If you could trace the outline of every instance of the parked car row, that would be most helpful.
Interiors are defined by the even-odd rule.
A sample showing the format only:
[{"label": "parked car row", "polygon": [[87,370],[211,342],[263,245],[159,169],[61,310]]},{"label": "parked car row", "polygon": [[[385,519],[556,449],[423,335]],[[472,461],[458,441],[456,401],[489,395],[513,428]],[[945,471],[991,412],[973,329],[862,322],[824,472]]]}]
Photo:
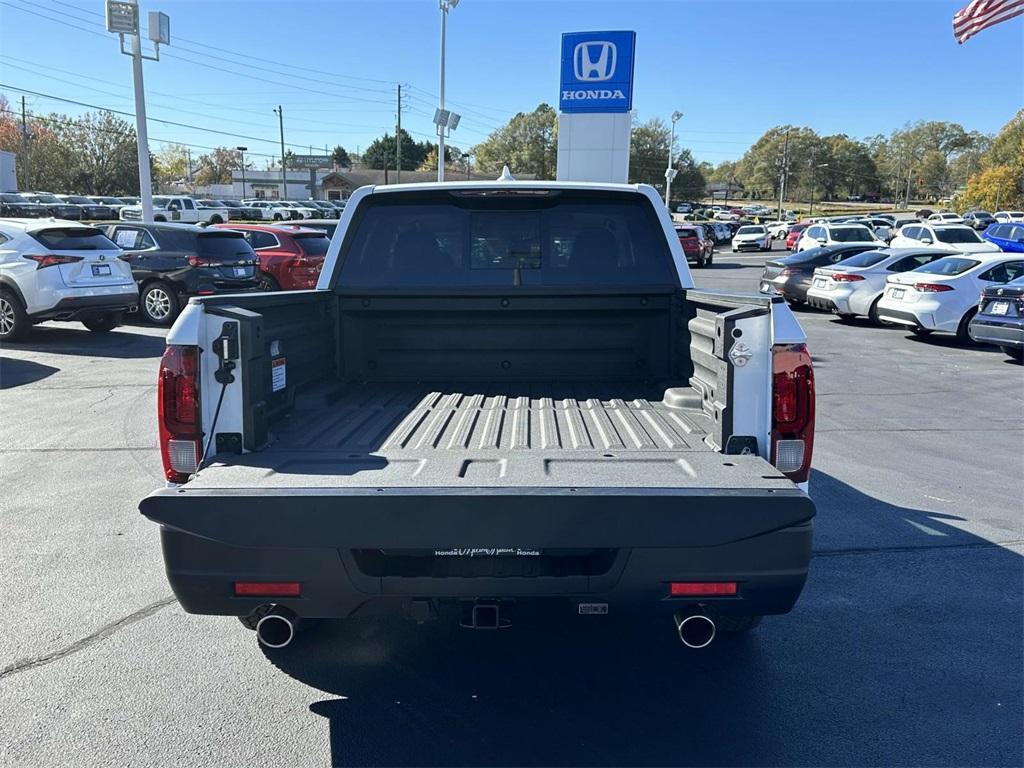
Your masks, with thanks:
[{"label": "parked car row", "polygon": [[103,196],[65,195],[57,195],[47,192],[33,192],[25,193],[5,192],[0,194],[0,217],[21,218],[46,218],[50,217],[73,221],[90,220],[109,220],[118,218],[119,211],[129,203],[123,199]]},{"label": "parked car row", "polygon": [[14,218],[0,220],[0,342],[20,339],[34,323],[50,320],[79,320],[93,331],[108,331],[121,323],[124,313],[137,310],[146,321],[163,326],[172,323],[189,297],[226,293],[310,289],[316,286],[335,223],[316,219],[316,228],[291,224],[217,224],[207,227],[171,222],[121,222],[100,226],[50,219]]},{"label": "parked car row", "polygon": [[902,326],[921,336],[936,332],[953,334],[962,342],[977,341],[997,344],[1014,359],[1022,360],[1024,345],[1024,256],[992,249],[963,251],[961,243],[926,243],[906,238],[908,244],[894,242],[892,247],[864,242],[821,245],[766,262],[761,280],[760,292],[782,295],[788,302],[833,312],[846,321],[862,315],[876,324]]}]

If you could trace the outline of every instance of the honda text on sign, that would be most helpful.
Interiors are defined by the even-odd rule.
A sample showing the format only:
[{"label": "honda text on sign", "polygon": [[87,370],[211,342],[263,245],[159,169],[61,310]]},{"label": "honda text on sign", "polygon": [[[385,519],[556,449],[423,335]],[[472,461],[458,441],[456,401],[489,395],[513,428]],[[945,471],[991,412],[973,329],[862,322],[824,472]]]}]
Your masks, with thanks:
[{"label": "honda text on sign", "polygon": [[635,32],[629,31],[565,33],[562,38],[562,57],[560,99],[560,111],[565,112],[628,112],[632,106],[632,85],[635,43]]}]

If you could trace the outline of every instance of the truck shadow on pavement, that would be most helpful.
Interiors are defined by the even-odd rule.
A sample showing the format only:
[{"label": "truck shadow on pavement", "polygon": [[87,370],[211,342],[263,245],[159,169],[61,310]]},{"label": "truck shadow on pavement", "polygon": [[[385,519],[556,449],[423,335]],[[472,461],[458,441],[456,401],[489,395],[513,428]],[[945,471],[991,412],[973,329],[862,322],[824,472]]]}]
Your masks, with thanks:
[{"label": "truck shadow on pavement", "polygon": [[30,361],[13,358],[0,357],[0,390],[10,389],[42,380],[58,372],[59,368]]},{"label": "truck shadow on pavement", "polygon": [[[338,698],[315,702],[309,710],[329,722],[332,765],[726,765],[831,764],[948,765],[1018,764],[1024,745],[1020,729],[1022,660],[1021,556],[955,527],[960,518],[897,506],[868,496],[830,476],[818,472],[810,483],[819,506],[818,529],[837,526],[846,536],[823,536],[825,549],[816,554],[805,593],[790,616],[769,617],[752,634],[719,638],[705,651],[689,651],[678,642],[667,610],[657,615],[576,617],[567,609],[537,611],[507,630],[469,632],[444,619],[419,626],[398,618],[317,622],[284,651],[263,651],[282,672]],[[857,547],[858,526],[869,526],[877,545]]]},{"label": "truck shadow on pavement", "polygon": [[116,329],[108,333],[98,334],[83,328],[69,327],[65,325],[45,326],[34,326],[24,341],[15,343],[5,342],[1,349],[30,351],[60,355],[72,355],[89,357],[125,359],[134,358],[160,358],[167,344],[163,336],[147,335],[134,332],[124,332]]}]

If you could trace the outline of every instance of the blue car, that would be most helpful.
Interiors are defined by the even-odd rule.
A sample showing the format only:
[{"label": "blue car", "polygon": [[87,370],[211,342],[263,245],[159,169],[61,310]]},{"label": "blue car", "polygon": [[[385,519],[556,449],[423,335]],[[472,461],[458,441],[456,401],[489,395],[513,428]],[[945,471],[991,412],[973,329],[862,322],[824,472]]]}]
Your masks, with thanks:
[{"label": "blue car", "polygon": [[983,238],[995,244],[1004,252],[1024,253],[1024,222],[1010,222],[1008,223],[996,223],[989,226],[982,234]]},{"label": "blue car", "polygon": [[1024,275],[1009,282],[1001,284],[991,284],[984,288],[976,313],[969,324],[969,334],[975,341],[994,344],[1000,346],[1003,352],[1018,362],[1024,362]]}]

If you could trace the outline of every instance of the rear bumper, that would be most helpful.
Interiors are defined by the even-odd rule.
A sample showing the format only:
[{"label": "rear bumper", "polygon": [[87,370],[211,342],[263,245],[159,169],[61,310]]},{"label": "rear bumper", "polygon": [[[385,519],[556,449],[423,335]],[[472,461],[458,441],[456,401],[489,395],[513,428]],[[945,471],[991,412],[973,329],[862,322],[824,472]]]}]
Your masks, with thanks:
[{"label": "rear bumper", "polygon": [[34,320],[47,320],[51,319],[66,320],[74,320],[114,312],[125,312],[134,310],[138,304],[138,293],[136,289],[117,294],[66,297],[57,302],[53,307],[47,310],[36,312],[31,315]]},{"label": "rear bumper", "polygon": [[970,334],[976,341],[1017,348],[1024,348],[1024,322],[1019,318],[1012,319],[1007,321],[1000,320],[987,316],[976,316],[970,324]]},{"label": "rear bumper", "polygon": [[[613,517],[599,505],[587,516],[584,507],[536,515],[521,498],[517,514],[508,515],[501,505],[481,501],[436,515],[419,503],[419,511],[377,507],[371,515],[322,502],[325,497],[291,495],[287,511],[272,497],[260,496],[226,508],[212,500],[173,510],[168,492],[160,491],[143,501],[141,510],[160,523],[165,567],[173,591],[186,611],[199,614],[244,615],[261,603],[277,602],[306,617],[346,617],[371,601],[390,600],[397,606],[408,598],[565,598],[616,605],[661,605],[674,611],[687,603],[713,604],[716,612],[737,614],[775,614],[789,612],[803,588],[811,556],[814,504],[797,489],[769,494],[757,502],[742,495],[690,498],[694,508],[669,514],[622,505]],[[434,557],[432,550],[495,546],[571,553],[603,547],[608,556],[596,567],[564,571],[541,568],[542,558],[494,558],[483,571],[447,568],[455,559],[468,568],[467,558]],[[670,581],[737,581],[738,595],[718,598],[668,598]],[[284,599],[234,596],[233,581],[299,581],[302,597]],[[388,568],[368,563],[365,552],[395,553],[399,550],[417,550],[416,567]]]}]

